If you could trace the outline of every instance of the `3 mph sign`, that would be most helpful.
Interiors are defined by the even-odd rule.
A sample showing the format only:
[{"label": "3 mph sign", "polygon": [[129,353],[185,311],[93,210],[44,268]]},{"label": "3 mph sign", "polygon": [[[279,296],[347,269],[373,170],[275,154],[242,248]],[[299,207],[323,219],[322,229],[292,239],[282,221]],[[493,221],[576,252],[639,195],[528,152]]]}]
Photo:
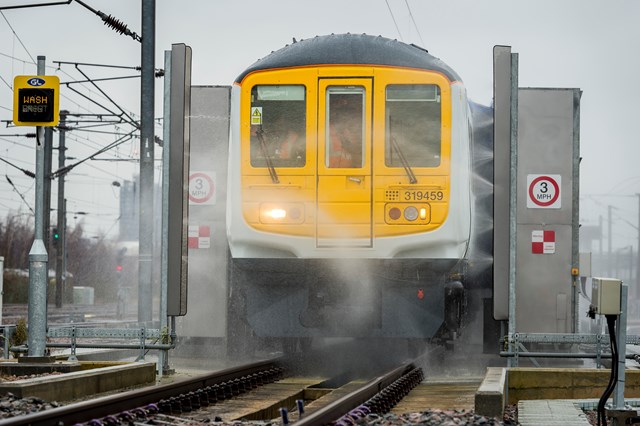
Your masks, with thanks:
[{"label": "3 mph sign", "polygon": [[193,171],[189,177],[189,201],[190,205],[212,205],[216,204],[216,186],[215,173],[206,171]]},{"label": "3 mph sign", "polygon": [[536,208],[561,209],[561,175],[549,174],[532,174],[527,176],[527,208]]}]

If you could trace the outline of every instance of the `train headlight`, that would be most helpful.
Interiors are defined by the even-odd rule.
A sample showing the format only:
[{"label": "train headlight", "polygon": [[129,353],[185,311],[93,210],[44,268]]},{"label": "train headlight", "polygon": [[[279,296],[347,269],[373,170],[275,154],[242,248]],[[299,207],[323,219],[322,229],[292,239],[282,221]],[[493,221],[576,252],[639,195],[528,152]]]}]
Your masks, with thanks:
[{"label": "train headlight", "polygon": [[304,222],[304,205],[299,203],[264,203],[260,205],[260,222],[264,224],[300,224]]},{"label": "train headlight", "polygon": [[418,218],[419,214],[418,210],[415,206],[410,206],[404,209],[404,216],[406,220],[410,221],[414,221]]},{"label": "train headlight", "polygon": [[268,216],[269,216],[273,219],[278,220],[285,219],[287,215],[286,210],[278,208],[275,208],[271,210],[266,212]]}]

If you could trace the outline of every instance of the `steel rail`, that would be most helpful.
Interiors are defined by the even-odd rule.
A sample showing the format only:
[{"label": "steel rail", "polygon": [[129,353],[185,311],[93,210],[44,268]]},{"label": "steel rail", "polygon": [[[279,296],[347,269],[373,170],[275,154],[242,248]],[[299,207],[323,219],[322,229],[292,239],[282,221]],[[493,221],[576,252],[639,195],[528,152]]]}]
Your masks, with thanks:
[{"label": "steel rail", "polygon": [[368,382],[360,388],[350,393],[317,411],[307,415],[295,422],[295,426],[318,426],[330,424],[349,412],[363,404],[410,371],[415,368],[412,362],[393,369],[387,373]]},{"label": "steel rail", "polygon": [[0,426],[14,426],[21,425],[42,426],[67,425],[86,422],[125,411],[134,409],[182,394],[186,394],[210,386],[226,382],[274,368],[279,368],[278,361],[270,360],[230,368],[201,376],[155,387],[138,389],[92,400],[73,404],[23,416],[0,420]]}]

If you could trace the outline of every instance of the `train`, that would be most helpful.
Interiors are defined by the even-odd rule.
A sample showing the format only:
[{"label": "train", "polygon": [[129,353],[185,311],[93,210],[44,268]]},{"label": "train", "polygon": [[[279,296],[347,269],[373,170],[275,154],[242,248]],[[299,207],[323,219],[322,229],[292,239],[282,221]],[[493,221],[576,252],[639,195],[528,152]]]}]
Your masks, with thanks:
[{"label": "train", "polygon": [[467,301],[467,272],[474,205],[472,186],[472,114],[464,83],[453,69],[421,47],[380,36],[361,34],[330,34],[294,42],[265,56],[244,70],[232,85],[227,188],[226,226],[230,257],[228,276],[228,340],[235,341],[267,339],[281,341],[285,349],[301,349],[317,337],[339,337],[401,339],[412,341],[449,341],[462,331]]}]

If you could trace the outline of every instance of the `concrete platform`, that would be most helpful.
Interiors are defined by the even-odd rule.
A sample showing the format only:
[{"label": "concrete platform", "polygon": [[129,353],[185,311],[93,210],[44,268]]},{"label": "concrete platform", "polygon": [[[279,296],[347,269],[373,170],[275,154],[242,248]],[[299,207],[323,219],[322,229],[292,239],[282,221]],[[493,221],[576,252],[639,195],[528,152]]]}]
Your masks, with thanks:
[{"label": "concrete platform", "polygon": [[10,392],[19,397],[35,396],[48,401],[66,401],[83,398],[102,393],[131,387],[154,384],[156,379],[156,364],[152,362],[135,362],[131,363],[113,362],[79,362],[80,370],[56,375],[51,375],[0,383],[0,393]]},{"label": "concrete platform", "polygon": [[[522,400],[559,399],[587,399],[600,398],[609,381],[610,373],[609,369],[575,368],[508,368],[507,373],[507,399],[506,404],[516,404]],[[640,370],[625,370],[625,398],[640,398]]]},{"label": "concrete platform", "polygon": [[[476,392],[475,399],[475,412],[484,416],[503,417],[505,405],[518,404],[518,419],[523,426],[549,426],[558,425],[579,426],[590,425],[581,407],[580,401],[591,401],[599,399],[607,385],[610,375],[609,369],[575,368],[505,368],[489,367],[482,383]],[[640,397],[640,370],[625,370],[625,400]]]},{"label": "concrete platform", "polygon": [[59,373],[68,373],[82,370],[82,365],[78,362],[60,361],[42,362],[38,362],[26,360],[19,358],[17,362],[11,361],[0,361],[0,374],[5,375],[22,376],[36,374]]}]

